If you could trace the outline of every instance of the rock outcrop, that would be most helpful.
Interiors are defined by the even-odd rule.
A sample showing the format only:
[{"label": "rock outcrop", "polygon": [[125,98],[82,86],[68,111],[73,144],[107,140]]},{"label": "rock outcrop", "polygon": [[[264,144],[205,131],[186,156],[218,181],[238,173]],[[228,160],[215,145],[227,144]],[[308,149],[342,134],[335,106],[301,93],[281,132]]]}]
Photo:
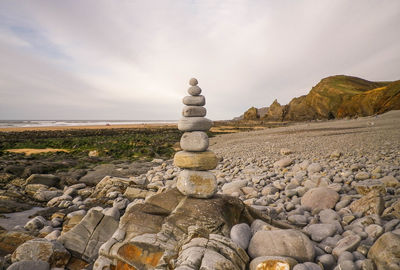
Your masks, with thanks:
[{"label": "rock outcrop", "polygon": [[323,78],[317,85],[312,88],[308,94],[293,99],[286,105],[280,105],[277,100],[273,102],[264,116],[260,116],[259,110],[254,107],[250,108],[244,115],[244,120],[255,120],[259,119],[269,121],[302,121],[320,119],[328,119],[371,115],[383,113],[392,110],[400,109],[400,81],[388,82],[373,82],[351,76],[339,75]]},{"label": "rock outcrop", "polygon": [[121,219],[118,228],[112,237],[100,248],[99,257],[94,266],[94,270],[99,270],[106,266],[114,265],[119,269],[167,269],[167,267],[174,269],[202,269],[245,269],[249,260],[246,252],[229,238],[231,228],[236,224],[244,222],[249,224],[258,217],[273,224],[272,220],[247,206],[238,198],[218,194],[208,199],[195,198],[185,196],[175,188],[148,198],[145,203],[133,203],[128,206],[124,215]]}]

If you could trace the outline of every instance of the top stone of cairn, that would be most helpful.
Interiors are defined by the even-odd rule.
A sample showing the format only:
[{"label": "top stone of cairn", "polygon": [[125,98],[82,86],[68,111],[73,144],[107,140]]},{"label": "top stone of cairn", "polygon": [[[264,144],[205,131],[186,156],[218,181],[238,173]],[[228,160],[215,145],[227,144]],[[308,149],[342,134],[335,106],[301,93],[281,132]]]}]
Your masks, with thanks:
[{"label": "top stone of cairn", "polygon": [[198,80],[196,78],[192,78],[189,80],[189,84],[192,86],[196,86],[198,84]]}]

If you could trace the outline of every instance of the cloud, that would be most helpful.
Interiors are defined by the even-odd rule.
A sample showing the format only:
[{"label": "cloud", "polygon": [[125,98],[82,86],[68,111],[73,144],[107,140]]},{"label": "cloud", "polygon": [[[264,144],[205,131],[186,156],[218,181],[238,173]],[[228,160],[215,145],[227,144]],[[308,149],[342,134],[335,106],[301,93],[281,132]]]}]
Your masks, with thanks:
[{"label": "cloud", "polygon": [[74,1],[5,1],[0,2],[0,119],[30,118],[63,119],[178,119],[182,108],[181,99],[186,93],[188,79],[193,76],[198,78],[206,98],[209,117],[213,119],[230,119],[240,114],[250,106],[267,106],[276,98],[284,105],[293,97],[305,94],[323,77],[338,74],[349,74],[372,80],[400,80],[399,63],[400,39],[397,28],[400,23],[400,1],[329,1],[325,0],[283,1],[213,1],[209,0],[187,1],[108,1],[104,0]]}]

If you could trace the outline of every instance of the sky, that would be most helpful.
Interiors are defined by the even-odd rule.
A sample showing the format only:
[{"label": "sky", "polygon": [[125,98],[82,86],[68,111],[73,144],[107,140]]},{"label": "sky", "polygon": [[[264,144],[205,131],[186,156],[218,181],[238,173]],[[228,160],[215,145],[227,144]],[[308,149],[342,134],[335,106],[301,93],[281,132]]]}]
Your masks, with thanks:
[{"label": "sky", "polygon": [[286,104],[294,97],[306,94],[324,77],[341,74],[355,76],[374,81],[400,80],[400,1],[396,0],[242,0],[223,1],[207,0],[38,0],[0,0],[0,119],[81,120],[175,120],[181,118],[182,99],[187,93],[189,78],[197,78],[206,98],[207,117],[213,120],[231,119],[240,115],[251,106],[260,107],[268,106],[276,99],[282,104]]}]

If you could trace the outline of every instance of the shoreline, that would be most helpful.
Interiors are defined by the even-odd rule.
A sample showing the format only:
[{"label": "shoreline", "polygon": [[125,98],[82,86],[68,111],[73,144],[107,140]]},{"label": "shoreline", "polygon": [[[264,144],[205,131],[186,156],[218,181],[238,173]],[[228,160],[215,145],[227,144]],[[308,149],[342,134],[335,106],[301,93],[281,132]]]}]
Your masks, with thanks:
[{"label": "shoreline", "polygon": [[0,132],[12,132],[35,131],[54,131],[58,130],[62,131],[69,130],[74,130],[97,129],[147,129],[149,128],[154,129],[173,128],[177,128],[177,124],[164,123],[166,124],[156,123],[158,124],[133,124],[111,125],[88,125],[66,126],[52,126],[30,127],[0,127]]}]

